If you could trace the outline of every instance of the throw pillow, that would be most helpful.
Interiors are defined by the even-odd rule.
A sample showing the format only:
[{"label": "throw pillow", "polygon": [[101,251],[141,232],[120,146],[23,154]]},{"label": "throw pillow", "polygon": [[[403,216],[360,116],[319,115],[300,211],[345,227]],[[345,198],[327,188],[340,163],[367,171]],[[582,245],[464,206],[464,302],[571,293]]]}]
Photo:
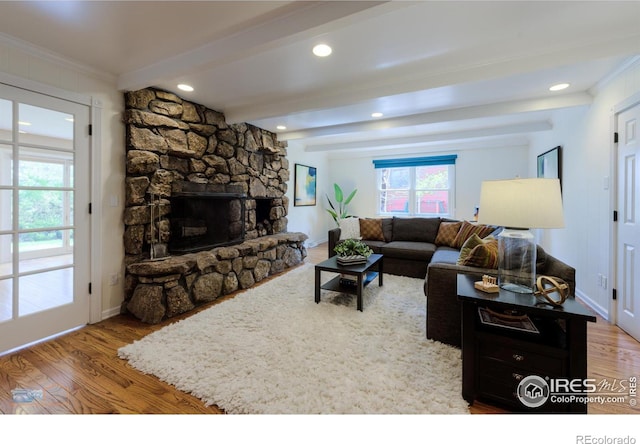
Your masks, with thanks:
[{"label": "throw pillow", "polygon": [[464,220],[455,238],[453,247],[459,249],[463,246],[466,241],[471,235],[476,234],[481,238],[483,238],[491,234],[495,229],[495,227],[479,224],[473,224]]},{"label": "throw pillow", "polygon": [[462,247],[461,247],[459,256],[457,262],[458,265],[463,265],[463,263],[466,259],[472,250],[479,245],[482,245],[483,241],[478,235],[474,233],[467,239]]},{"label": "throw pillow", "polygon": [[360,229],[360,234],[363,240],[370,240],[383,241],[385,240],[383,232],[382,223],[382,219],[359,219]]},{"label": "throw pillow", "polygon": [[358,218],[353,217],[353,218],[340,219],[339,223],[341,231],[340,234],[340,240],[351,239],[361,239],[360,230],[360,224]]},{"label": "throw pillow", "polygon": [[462,226],[462,222],[446,222],[442,221],[440,225],[436,239],[436,245],[441,246],[446,246],[453,247],[454,245],[455,239],[461,226]]},{"label": "throw pillow", "polygon": [[461,265],[476,267],[496,269],[498,268],[498,243],[496,239],[492,237],[488,237],[481,240],[481,244],[474,247],[463,261]]}]

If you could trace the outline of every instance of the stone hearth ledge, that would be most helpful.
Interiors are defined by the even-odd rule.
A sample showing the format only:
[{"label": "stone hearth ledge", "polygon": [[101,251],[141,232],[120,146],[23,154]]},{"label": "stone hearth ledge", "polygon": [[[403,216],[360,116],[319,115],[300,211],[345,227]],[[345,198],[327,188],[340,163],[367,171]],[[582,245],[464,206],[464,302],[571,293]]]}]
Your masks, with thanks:
[{"label": "stone hearth ledge", "polygon": [[126,298],[122,305],[122,312],[131,314],[145,323],[154,324],[171,317],[190,311],[198,306],[239,290],[250,288],[268,276],[280,273],[303,262],[307,254],[304,242],[308,237],[305,233],[285,232],[244,241],[239,244],[171,257],[157,261],[146,260],[130,264],[127,268]]}]

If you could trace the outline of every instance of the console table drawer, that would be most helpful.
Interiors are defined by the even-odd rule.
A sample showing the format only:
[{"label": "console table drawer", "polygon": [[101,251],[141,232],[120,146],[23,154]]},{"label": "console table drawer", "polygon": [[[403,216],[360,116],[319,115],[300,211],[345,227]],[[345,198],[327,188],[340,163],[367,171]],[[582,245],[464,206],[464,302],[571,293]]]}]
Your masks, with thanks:
[{"label": "console table drawer", "polygon": [[505,383],[515,384],[514,387],[518,385],[521,380],[530,375],[537,375],[543,377],[559,377],[560,373],[549,373],[537,371],[533,371],[527,368],[516,366],[500,361],[482,356],[479,359],[478,365],[479,377],[487,376],[496,379]]},{"label": "console table drawer", "polygon": [[561,350],[550,348],[543,350],[538,350],[528,344],[515,341],[511,341],[507,344],[500,341],[490,341],[480,340],[478,344],[478,348],[479,357],[491,359],[505,364],[509,367],[526,370],[533,373],[539,373],[544,376],[565,374],[567,366],[567,355]]}]

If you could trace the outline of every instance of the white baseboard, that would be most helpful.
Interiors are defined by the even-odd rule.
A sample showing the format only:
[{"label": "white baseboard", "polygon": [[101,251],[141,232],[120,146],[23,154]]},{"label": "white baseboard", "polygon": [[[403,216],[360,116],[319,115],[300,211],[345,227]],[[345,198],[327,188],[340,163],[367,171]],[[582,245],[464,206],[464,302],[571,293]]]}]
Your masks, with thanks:
[{"label": "white baseboard", "polygon": [[606,320],[609,320],[609,315],[608,310],[598,304],[584,292],[576,288],[576,298],[580,300],[593,310],[600,316]]},{"label": "white baseboard", "polygon": [[312,248],[316,247],[321,244],[327,242],[327,240],[326,239],[316,240],[307,239],[305,242],[305,247],[308,248]]},{"label": "white baseboard", "polygon": [[121,307],[119,306],[117,307],[113,307],[109,309],[105,310],[102,311],[101,321],[118,315],[119,315],[121,311]]}]

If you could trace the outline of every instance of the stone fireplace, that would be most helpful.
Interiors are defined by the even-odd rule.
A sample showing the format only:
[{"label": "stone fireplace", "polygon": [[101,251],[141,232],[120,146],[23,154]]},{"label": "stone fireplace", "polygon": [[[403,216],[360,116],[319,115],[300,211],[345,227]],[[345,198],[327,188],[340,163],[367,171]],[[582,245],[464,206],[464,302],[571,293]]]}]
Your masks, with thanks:
[{"label": "stone fireplace", "polygon": [[[290,176],[285,143],[277,141],[275,134],[248,124],[227,124],[223,114],[161,90],[149,88],[125,94],[126,158],[126,206],[124,214],[125,233],[126,291],[123,309],[146,322],[158,322],[228,293],[251,286],[268,276],[300,263],[305,258],[304,233],[287,233],[287,182]],[[154,261],[150,249],[156,241],[167,244],[169,257]]]}]

